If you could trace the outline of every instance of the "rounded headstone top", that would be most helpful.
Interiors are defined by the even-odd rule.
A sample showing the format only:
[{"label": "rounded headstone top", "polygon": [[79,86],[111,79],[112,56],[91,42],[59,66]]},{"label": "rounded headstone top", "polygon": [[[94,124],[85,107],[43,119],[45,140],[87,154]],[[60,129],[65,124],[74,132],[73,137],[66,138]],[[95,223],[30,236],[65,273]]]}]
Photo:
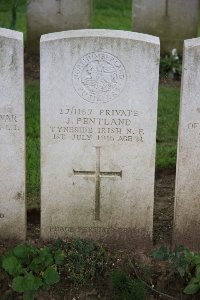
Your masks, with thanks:
[{"label": "rounded headstone top", "polygon": [[23,39],[23,33],[21,32],[16,31],[8,29],[2,28],[0,28],[0,37],[11,38],[9,39],[14,39],[22,41]]},{"label": "rounded headstone top", "polygon": [[92,37],[101,37],[119,39],[137,40],[138,41],[145,42],[153,44],[160,45],[160,41],[159,38],[151,35],[134,32],[118,30],[94,29],[85,29],[81,30],[73,30],[54,33],[46,34],[41,36],[41,43],[44,42],[52,41],[56,40],[73,38]]},{"label": "rounded headstone top", "polygon": [[200,37],[196,38],[190,39],[188,39],[184,41],[184,46],[185,48],[196,47],[200,46]]}]

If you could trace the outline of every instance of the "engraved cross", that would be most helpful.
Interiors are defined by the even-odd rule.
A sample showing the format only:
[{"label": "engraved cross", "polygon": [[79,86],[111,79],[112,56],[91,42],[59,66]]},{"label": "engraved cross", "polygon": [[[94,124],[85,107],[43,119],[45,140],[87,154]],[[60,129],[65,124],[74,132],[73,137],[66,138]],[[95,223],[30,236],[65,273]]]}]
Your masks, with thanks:
[{"label": "engraved cross", "polygon": [[94,177],[95,179],[95,220],[100,220],[100,186],[101,178],[104,177],[121,177],[122,179],[122,171],[118,172],[102,172],[100,169],[100,147],[95,147],[96,149],[96,170],[94,171],[79,171],[73,170],[75,176],[85,176]]}]

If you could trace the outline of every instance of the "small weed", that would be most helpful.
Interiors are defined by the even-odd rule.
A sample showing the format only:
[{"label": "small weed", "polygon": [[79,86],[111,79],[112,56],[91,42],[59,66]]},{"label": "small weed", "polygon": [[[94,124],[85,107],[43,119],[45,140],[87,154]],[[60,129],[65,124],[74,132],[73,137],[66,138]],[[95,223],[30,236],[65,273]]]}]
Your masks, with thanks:
[{"label": "small weed", "polygon": [[141,300],[146,299],[147,292],[144,286],[139,280],[132,278],[124,272],[120,270],[116,270],[111,273],[111,286],[115,293],[114,299],[117,300]]},{"label": "small weed", "polygon": [[163,58],[161,58],[160,63],[160,76],[162,77],[166,77],[172,79],[176,79],[176,80],[180,79],[182,71],[182,61],[181,56],[179,56],[176,49],[173,49],[170,55],[167,55]]},{"label": "small weed", "polygon": [[70,242],[64,242],[60,240],[57,241],[56,246],[57,249],[62,249],[64,253],[65,257],[65,262],[62,268],[68,280],[73,283],[82,285],[90,281],[94,280],[97,275],[100,276],[112,263],[112,258],[102,245],[100,245],[93,241],[83,240],[79,239],[75,239]]},{"label": "small weed", "polygon": [[12,284],[11,286],[14,291],[21,293],[23,293],[23,300],[31,300],[36,298],[38,289],[42,288],[47,288],[55,283],[59,282],[60,278],[59,272],[59,268],[64,262],[64,256],[62,250],[53,251],[50,247],[46,247],[39,249],[32,245],[26,243],[17,246],[13,249],[6,252],[2,258],[1,265],[4,270],[11,276],[12,280]]},{"label": "small weed", "polygon": [[195,253],[191,251],[187,248],[183,246],[176,247],[174,251],[170,251],[167,247],[163,246],[161,246],[158,250],[154,251],[153,254],[154,259],[166,261],[168,262],[168,267],[176,274],[178,274],[186,280],[187,284],[183,292],[189,295],[193,295],[200,291],[200,253]]}]

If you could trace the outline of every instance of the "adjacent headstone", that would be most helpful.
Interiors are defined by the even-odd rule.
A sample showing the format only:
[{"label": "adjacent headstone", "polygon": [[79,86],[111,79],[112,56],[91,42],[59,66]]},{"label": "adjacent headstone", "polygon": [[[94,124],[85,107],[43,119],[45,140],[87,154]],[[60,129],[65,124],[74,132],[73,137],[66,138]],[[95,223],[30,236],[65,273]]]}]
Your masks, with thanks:
[{"label": "adjacent headstone", "polygon": [[192,249],[200,250],[200,183],[200,120],[200,50],[200,38],[185,41],[184,46],[183,78],[182,81],[182,91],[180,109],[180,115],[179,134],[177,158],[176,188],[175,203],[174,228],[173,237],[173,244],[183,244],[188,246]]},{"label": "adjacent headstone", "polygon": [[25,198],[25,140],[24,117],[24,88],[23,49],[23,37],[22,33],[17,32],[5,29],[0,29],[0,167],[1,171],[0,182],[0,238],[9,239],[24,239],[26,234],[26,221]]},{"label": "adjacent headstone", "polygon": [[41,234],[44,239],[71,237],[89,238],[106,242],[121,247],[147,247],[151,245],[153,216],[156,133],[157,113],[157,100],[159,69],[159,39],[155,37],[131,32],[99,30],[82,30],[44,35],[41,40],[41,174],[42,178],[41,197]]},{"label": "adjacent headstone", "polygon": [[198,9],[199,0],[133,0],[133,31],[151,34],[154,35],[159,36],[161,40],[161,53],[171,53],[172,49],[176,48],[178,51],[178,53],[182,53],[183,49],[183,40],[197,37],[198,23],[199,10]]},{"label": "adjacent headstone", "polygon": [[74,29],[83,29],[90,28],[92,4],[92,0],[30,0],[28,6],[28,48],[30,53],[39,53],[39,41],[42,34],[62,31]]}]

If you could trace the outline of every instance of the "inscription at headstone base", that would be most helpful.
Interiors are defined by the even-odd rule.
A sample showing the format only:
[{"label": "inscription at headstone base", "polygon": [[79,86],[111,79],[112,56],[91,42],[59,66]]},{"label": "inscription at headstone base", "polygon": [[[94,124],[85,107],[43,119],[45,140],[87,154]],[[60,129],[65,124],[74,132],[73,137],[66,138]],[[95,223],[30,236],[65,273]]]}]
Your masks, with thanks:
[{"label": "inscription at headstone base", "polygon": [[5,29],[0,29],[0,113],[0,164],[1,168],[0,187],[0,238],[7,239],[11,238],[24,239],[26,234],[25,199],[25,141],[24,118],[24,82],[23,78],[24,74],[23,67],[23,36],[21,33]]},{"label": "inscription at headstone base", "polygon": [[173,239],[173,243],[178,245],[183,244],[191,249],[199,251],[200,249],[200,233],[199,229],[200,221],[200,184],[199,186],[200,178],[200,126],[200,55],[200,38],[195,39],[186,40],[184,44],[183,74],[182,81],[182,87],[180,109],[179,136],[178,141],[177,162],[176,181],[175,204]]},{"label": "inscription at headstone base", "polygon": [[82,30],[44,35],[41,40],[41,174],[42,178],[41,195],[41,234],[44,239],[63,237],[73,237],[90,238],[125,247],[147,247],[151,245],[153,217],[156,130],[159,54],[159,39],[155,37],[128,32],[103,30]]},{"label": "inscription at headstone base", "polygon": [[178,53],[182,53],[183,49],[183,40],[197,37],[198,26],[199,8],[199,0],[134,0],[132,1],[133,5],[133,31],[155,35],[161,38],[161,51],[163,54],[167,53],[171,53],[172,49],[177,48]]}]

